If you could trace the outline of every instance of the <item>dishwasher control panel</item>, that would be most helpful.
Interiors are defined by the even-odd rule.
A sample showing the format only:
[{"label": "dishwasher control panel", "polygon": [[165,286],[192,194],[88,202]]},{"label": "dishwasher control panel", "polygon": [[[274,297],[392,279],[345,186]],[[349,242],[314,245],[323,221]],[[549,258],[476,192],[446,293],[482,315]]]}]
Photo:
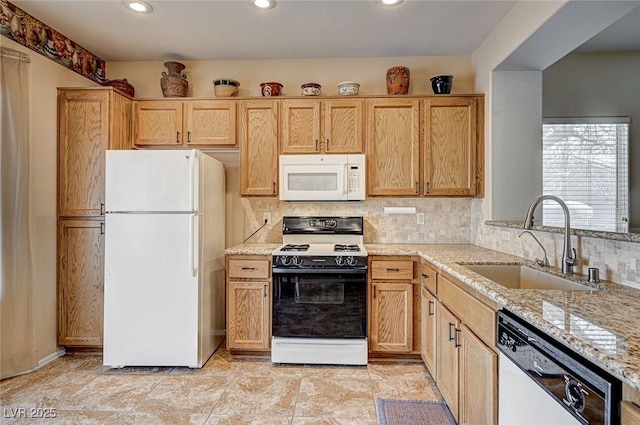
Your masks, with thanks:
[{"label": "dishwasher control panel", "polygon": [[507,357],[524,373],[574,416],[581,424],[594,424],[611,425],[619,423],[618,408],[621,396],[621,381],[589,362],[539,330],[513,314],[503,310],[498,313],[497,347]]}]

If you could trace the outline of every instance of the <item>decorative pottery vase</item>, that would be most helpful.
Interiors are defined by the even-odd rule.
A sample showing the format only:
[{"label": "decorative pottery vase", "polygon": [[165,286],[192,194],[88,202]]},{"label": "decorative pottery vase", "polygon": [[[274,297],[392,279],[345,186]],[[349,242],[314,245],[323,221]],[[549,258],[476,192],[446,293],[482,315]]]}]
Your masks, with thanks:
[{"label": "decorative pottery vase", "polygon": [[180,73],[186,67],[182,63],[171,61],[163,63],[164,65],[169,71],[170,73],[162,72],[163,76],[160,81],[163,94],[164,97],[185,97],[188,89],[188,82],[186,79],[186,75]]},{"label": "decorative pottery vase", "polygon": [[124,79],[108,80],[101,85],[106,86],[111,86],[123,92],[131,97],[134,97],[135,91],[134,87],[129,83],[126,78]]},{"label": "decorative pottery vase", "polygon": [[410,72],[409,68],[402,66],[396,66],[388,69],[386,75],[387,89],[389,95],[404,95],[408,94],[409,87],[410,81]]}]

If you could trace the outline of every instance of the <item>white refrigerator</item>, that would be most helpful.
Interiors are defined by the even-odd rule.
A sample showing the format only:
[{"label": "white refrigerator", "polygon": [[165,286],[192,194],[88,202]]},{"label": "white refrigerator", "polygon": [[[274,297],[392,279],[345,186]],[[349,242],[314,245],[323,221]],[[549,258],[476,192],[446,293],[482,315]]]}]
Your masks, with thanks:
[{"label": "white refrigerator", "polygon": [[197,150],[166,150],[124,151],[106,151],[104,328],[103,365],[113,367],[136,366],[173,366],[202,367],[224,338],[225,328],[225,185],[223,164]]}]

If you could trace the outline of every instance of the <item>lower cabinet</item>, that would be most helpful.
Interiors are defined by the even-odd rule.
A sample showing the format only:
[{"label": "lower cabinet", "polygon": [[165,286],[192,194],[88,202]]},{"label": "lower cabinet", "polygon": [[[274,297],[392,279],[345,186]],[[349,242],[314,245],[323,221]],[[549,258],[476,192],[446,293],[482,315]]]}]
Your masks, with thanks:
[{"label": "lower cabinet", "polygon": [[621,403],[621,425],[640,425],[640,392],[626,384],[623,384],[623,400]]},{"label": "lower cabinet", "polygon": [[437,377],[436,365],[437,329],[437,323],[436,318],[438,303],[436,296],[437,290],[437,272],[425,262],[423,260],[422,267],[420,293],[420,299],[421,311],[419,312],[421,337],[420,340],[420,354],[428,370],[435,380]]},{"label": "lower cabinet", "polygon": [[[480,295],[476,296],[463,289],[463,283],[454,283],[454,279],[437,274],[437,298],[424,287],[422,289],[422,300],[428,305],[423,308],[423,332],[428,332],[430,322],[434,320],[436,332],[435,345],[435,377],[438,388],[456,420],[461,425],[491,425],[497,423],[497,380],[498,358],[495,348],[495,333],[497,305],[480,301]],[[430,359],[428,345],[423,342],[423,358],[428,368]],[[429,302],[435,302],[435,311],[429,309]],[[430,320],[430,311],[434,311],[434,318]]]},{"label": "lower cabinet", "polygon": [[226,345],[229,350],[242,350],[265,351],[270,349],[270,325],[271,287],[270,270],[271,266],[269,258],[264,256],[227,256],[227,338]]},{"label": "lower cabinet", "polygon": [[459,384],[459,416],[458,420],[460,424],[466,424],[483,425],[496,423],[497,415],[497,370],[498,358],[497,354],[485,345],[467,326],[463,325],[461,330],[459,347],[460,351],[459,362],[460,369]]},{"label": "lower cabinet", "polygon": [[383,354],[407,354],[414,353],[414,345],[421,337],[413,332],[419,329],[420,322],[414,323],[414,311],[420,311],[419,297],[413,295],[417,288],[413,281],[415,261],[410,257],[375,256],[369,259],[370,280],[369,285],[369,352]]},{"label": "lower cabinet", "polygon": [[84,219],[65,219],[58,222],[58,341],[58,346],[99,347],[103,346],[104,284],[104,221],[100,219],[96,220]]}]

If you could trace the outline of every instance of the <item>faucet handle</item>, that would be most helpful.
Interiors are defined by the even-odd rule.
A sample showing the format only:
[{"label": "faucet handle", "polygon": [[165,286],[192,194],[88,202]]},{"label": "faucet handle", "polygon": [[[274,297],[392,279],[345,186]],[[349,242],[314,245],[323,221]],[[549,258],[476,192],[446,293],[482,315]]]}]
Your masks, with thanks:
[{"label": "faucet handle", "polygon": [[572,248],[572,256],[567,256],[566,260],[565,258],[565,263],[572,266],[577,266],[579,263],[577,256],[577,253],[575,248]]}]

